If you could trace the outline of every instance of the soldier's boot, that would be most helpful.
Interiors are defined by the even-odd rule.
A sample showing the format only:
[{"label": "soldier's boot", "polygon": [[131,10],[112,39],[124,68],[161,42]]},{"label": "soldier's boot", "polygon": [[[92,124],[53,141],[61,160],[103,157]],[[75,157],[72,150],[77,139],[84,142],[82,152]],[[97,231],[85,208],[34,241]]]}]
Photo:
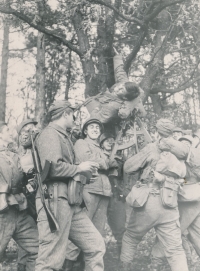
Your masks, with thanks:
[{"label": "soldier's boot", "polygon": [[17,267],[17,271],[26,271],[26,266],[23,264],[18,263]]},{"label": "soldier's boot", "polygon": [[119,264],[119,266],[118,271],[133,271],[131,268],[131,263],[130,262],[128,263],[120,261]]},{"label": "soldier's boot", "polygon": [[73,269],[74,263],[76,262],[66,259],[65,258],[65,262],[64,262],[62,270],[65,271],[72,271]]}]

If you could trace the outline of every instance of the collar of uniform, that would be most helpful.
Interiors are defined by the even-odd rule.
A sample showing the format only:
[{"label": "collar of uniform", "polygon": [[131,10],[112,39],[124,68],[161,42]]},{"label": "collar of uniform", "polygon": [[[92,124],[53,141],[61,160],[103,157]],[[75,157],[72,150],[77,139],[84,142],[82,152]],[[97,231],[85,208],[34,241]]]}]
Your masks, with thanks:
[{"label": "collar of uniform", "polygon": [[94,145],[100,148],[99,142],[98,144],[95,140],[89,139],[91,138],[86,137],[85,140],[86,141],[90,144]]},{"label": "collar of uniform", "polygon": [[53,128],[59,132],[63,134],[67,137],[69,137],[69,134],[66,132],[68,131],[66,131],[60,126],[56,124],[52,123],[51,122],[48,126]]}]

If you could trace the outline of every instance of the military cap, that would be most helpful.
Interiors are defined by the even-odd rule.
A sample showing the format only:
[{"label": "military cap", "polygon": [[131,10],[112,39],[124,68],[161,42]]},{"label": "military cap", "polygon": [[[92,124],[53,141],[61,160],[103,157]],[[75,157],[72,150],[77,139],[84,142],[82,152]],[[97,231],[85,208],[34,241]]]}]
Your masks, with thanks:
[{"label": "military cap", "polygon": [[23,121],[17,126],[17,132],[19,135],[23,127],[29,124],[32,124],[37,125],[38,123],[36,120],[32,119],[27,119]]},{"label": "military cap", "polygon": [[198,129],[195,133],[194,131],[194,136],[197,136],[200,140],[200,129]]},{"label": "military cap", "polygon": [[99,124],[101,131],[102,133],[104,129],[103,125],[98,119],[94,118],[90,118],[88,119],[87,119],[83,125],[82,130],[82,135],[85,136],[84,132],[86,128],[89,124],[94,123]]},{"label": "military cap", "polygon": [[65,100],[61,100],[63,101],[56,101],[53,103],[51,105],[48,111],[48,113],[52,116],[57,115],[57,114],[65,111],[65,109],[70,108],[74,110],[76,108],[72,106],[71,103]]},{"label": "military cap", "polygon": [[180,136],[179,141],[185,140],[191,143],[192,145],[193,141],[193,137],[189,135],[185,135],[181,137]]},{"label": "military cap", "polygon": [[100,142],[100,146],[103,142],[103,141],[107,139],[108,138],[114,138],[114,135],[110,133],[105,133],[101,134],[99,142]]},{"label": "military cap", "polygon": [[167,137],[173,133],[173,130],[175,126],[173,122],[171,120],[167,119],[159,119],[156,124],[156,126],[158,133],[166,137]]},{"label": "military cap", "polygon": [[179,127],[175,127],[173,130],[173,132],[179,132],[183,133],[183,130]]}]

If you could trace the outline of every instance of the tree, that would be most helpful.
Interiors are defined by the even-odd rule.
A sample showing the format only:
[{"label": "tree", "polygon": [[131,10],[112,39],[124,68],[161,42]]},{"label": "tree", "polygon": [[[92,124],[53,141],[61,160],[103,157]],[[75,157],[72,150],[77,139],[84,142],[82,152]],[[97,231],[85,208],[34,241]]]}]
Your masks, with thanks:
[{"label": "tree", "polygon": [[8,68],[9,50],[9,21],[6,15],[3,18],[3,43],[2,52],[1,69],[1,73],[0,92],[0,120],[5,122],[6,108],[6,98],[7,80]]}]

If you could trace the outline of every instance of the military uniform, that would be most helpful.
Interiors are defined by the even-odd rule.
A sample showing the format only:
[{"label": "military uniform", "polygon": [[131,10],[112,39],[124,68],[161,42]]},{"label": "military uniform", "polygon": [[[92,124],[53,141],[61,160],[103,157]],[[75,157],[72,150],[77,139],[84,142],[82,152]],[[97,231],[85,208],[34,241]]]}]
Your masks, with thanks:
[{"label": "military uniform", "polygon": [[[50,160],[52,164],[49,177],[49,181],[46,183],[48,192],[50,196],[49,203],[50,203],[50,207],[56,218],[60,229],[54,233],[51,233],[48,223],[46,214],[41,201],[39,192],[36,197],[36,205],[38,216],[39,244],[39,256],[36,263],[36,271],[58,270],[62,267],[65,257],[67,248],[68,240],[69,239],[84,252],[86,266],[86,270],[90,270],[99,271],[104,269],[103,256],[105,252],[105,246],[102,238],[100,234],[86,214],[80,206],[73,205],[69,205],[68,200],[68,188],[67,184],[69,179],[78,173],[78,166],[74,164],[75,160],[74,148],[67,132],[59,126],[52,122],[42,131],[37,140],[37,147],[42,166],[43,167],[46,160]],[[62,110],[62,108],[57,109]]]},{"label": "military uniform", "polygon": [[33,271],[35,270],[35,261],[37,257],[38,249],[38,236],[37,227],[32,217],[27,214],[27,202],[26,198],[22,192],[22,181],[23,175],[18,155],[4,148],[0,148],[0,163],[1,171],[0,186],[1,198],[5,193],[7,200],[8,208],[4,210],[0,213],[0,237],[1,241],[0,246],[0,260],[2,261],[3,254],[10,239],[13,238],[20,247],[25,251],[27,255],[26,264],[26,270]]},{"label": "military uniform", "polygon": [[[143,237],[150,229],[154,227],[157,235],[161,243],[172,271],[183,270],[188,271],[186,257],[182,245],[179,219],[179,213],[177,208],[172,208],[174,209],[164,207],[161,201],[159,186],[155,184],[151,184],[149,188],[150,192],[146,202],[141,208],[133,208],[127,228],[122,241],[122,250],[120,258],[122,262],[122,266],[126,266],[125,270],[129,270],[131,261],[132,261],[134,253]],[[127,160],[124,165],[125,172],[130,174],[144,169],[149,166],[154,169],[160,157],[160,151],[157,146],[156,142],[147,145],[142,151]]]}]

